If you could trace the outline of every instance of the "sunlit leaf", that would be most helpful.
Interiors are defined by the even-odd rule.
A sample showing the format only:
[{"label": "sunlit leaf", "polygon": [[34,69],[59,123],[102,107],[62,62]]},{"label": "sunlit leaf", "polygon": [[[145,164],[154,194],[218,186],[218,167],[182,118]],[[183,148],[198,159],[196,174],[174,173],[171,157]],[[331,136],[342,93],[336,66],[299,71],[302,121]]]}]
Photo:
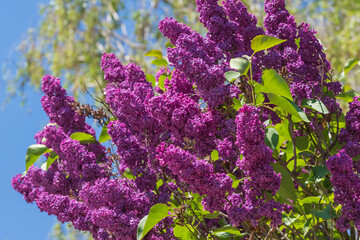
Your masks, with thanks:
[{"label": "sunlit leaf", "polygon": [[251,42],[251,47],[254,52],[258,52],[263,50],[268,49],[275,46],[280,44],[288,40],[284,40],[280,39],[270,36],[264,35],[257,35]]},{"label": "sunlit leaf", "polygon": [[32,166],[35,163],[39,157],[45,153],[47,153],[53,151],[45,146],[46,145],[40,144],[35,144],[28,147],[25,159],[26,169],[26,173],[31,165]]},{"label": "sunlit leaf", "polygon": [[156,50],[151,50],[144,55],[145,56],[155,57],[160,59],[164,57],[163,56],[161,52],[162,51]]},{"label": "sunlit leaf", "polygon": [[102,130],[99,137],[99,142],[102,143],[107,141],[111,139],[111,136],[109,135],[107,130],[108,130],[106,126],[103,126]]},{"label": "sunlit leaf", "polygon": [[225,73],[224,76],[227,81],[232,82],[240,76],[240,73],[235,71],[229,71]]},{"label": "sunlit leaf", "polygon": [[309,108],[319,112],[323,114],[328,114],[329,112],[327,108],[321,101],[322,100],[316,99],[303,99],[301,103],[301,107]]},{"label": "sunlit leaf", "polygon": [[343,71],[340,75],[340,80],[343,79],[348,72],[360,62],[355,58],[350,58],[352,59],[347,59],[349,60],[345,63]]},{"label": "sunlit leaf", "polygon": [[211,153],[211,158],[214,162],[215,161],[219,159],[219,154],[217,150],[213,150]]},{"label": "sunlit leaf", "polygon": [[93,136],[87,133],[81,132],[76,132],[72,134],[71,134],[70,138],[74,140],[78,140],[79,142],[83,144],[88,143],[96,143],[97,141]]},{"label": "sunlit leaf", "polygon": [[238,58],[234,58],[230,60],[230,67],[239,71],[241,75],[242,74],[246,74],[247,71],[250,65],[250,63],[247,59],[240,57]]},{"label": "sunlit leaf", "polygon": [[137,232],[137,240],[139,240],[143,239],[150,230],[158,223],[164,218],[169,216],[168,206],[165,204],[157,204],[153,206],[152,206],[150,210],[148,215],[141,219],[141,220],[138,225]]},{"label": "sunlit leaf", "polygon": [[293,100],[289,87],[287,83],[275,70],[271,69],[269,70],[265,70],[263,73],[262,78],[261,76],[262,81],[261,85],[258,86],[256,91],[262,92],[265,93],[273,93],[287,98],[293,101]]},{"label": "sunlit leaf", "polygon": [[266,128],[265,133],[265,144],[269,147],[274,150],[277,146],[279,142],[279,135],[276,129],[272,127],[268,127],[270,128]]},{"label": "sunlit leaf", "polygon": [[268,93],[268,95],[270,102],[280,107],[284,110],[292,115],[293,115],[295,121],[301,121],[310,122],[306,115],[294,102],[287,98],[283,96],[280,96],[276,94],[270,93]]},{"label": "sunlit leaf", "polygon": [[168,62],[164,59],[156,59],[152,61],[151,64],[159,66],[164,66],[168,65]]}]

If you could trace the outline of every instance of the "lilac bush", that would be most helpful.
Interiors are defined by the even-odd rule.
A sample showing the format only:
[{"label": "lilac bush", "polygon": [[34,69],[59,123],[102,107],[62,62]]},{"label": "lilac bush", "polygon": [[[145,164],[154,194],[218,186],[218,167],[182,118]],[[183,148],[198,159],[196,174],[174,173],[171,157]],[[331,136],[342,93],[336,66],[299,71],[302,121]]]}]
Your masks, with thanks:
[{"label": "lilac bush", "polygon": [[[264,28],[257,26],[257,18],[248,12],[244,4],[237,0],[224,0],[220,6],[217,0],[197,0],[197,10],[200,14],[200,21],[208,31],[205,37],[172,18],[166,18],[159,23],[159,29],[169,41],[166,58],[156,49],[145,55],[157,58],[154,63],[161,66],[156,76],[146,74],[134,63],[124,64],[113,54],[104,53],[101,62],[104,78],[108,83],[104,91],[103,107],[97,110],[76,102],[60,84],[60,79],[48,75],[43,78],[42,89],[45,94],[41,101],[44,110],[49,117],[49,124],[35,136],[36,144],[29,147],[26,158],[26,171],[12,178],[13,188],[23,195],[27,202],[35,203],[40,210],[56,216],[60,222],[71,222],[76,229],[90,232],[95,239],[292,239],[353,239],[360,228],[360,180],[359,176],[360,132],[360,98],[354,97],[345,116],[336,99],[352,97],[335,78],[320,42],[315,36],[316,32],[306,23],[297,24],[294,17],[286,10],[284,0],[265,0]],[[85,122],[86,118],[94,118],[103,127],[98,140],[93,128]],[[37,160],[43,153],[46,160],[39,168]]]}]

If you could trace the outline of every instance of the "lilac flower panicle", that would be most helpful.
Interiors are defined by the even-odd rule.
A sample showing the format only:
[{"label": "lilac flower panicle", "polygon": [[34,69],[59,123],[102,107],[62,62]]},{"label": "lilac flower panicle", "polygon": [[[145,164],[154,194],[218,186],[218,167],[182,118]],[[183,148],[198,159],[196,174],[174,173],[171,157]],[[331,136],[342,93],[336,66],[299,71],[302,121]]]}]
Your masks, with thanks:
[{"label": "lilac flower panicle", "polygon": [[350,222],[353,222],[359,231],[360,223],[360,177],[354,173],[353,168],[353,163],[352,159],[348,156],[345,150],[341,150],[338,154],[332,156],[327,160],[326,165],[331,174],[330,180],[335,190],[334,193],[334,201],[342,205],[342,213],[341,217],[337,219],[336,226],[339,231],[344,232],[351,228]]}]

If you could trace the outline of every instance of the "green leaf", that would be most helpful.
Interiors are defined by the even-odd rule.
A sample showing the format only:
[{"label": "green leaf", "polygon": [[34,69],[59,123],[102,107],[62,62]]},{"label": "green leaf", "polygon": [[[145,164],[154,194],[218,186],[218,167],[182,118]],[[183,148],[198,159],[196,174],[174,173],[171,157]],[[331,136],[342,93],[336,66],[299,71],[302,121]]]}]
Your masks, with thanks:
[{"label": "green leaf", "polygon": [[230,67],[239,71],[241,75],[246,73],[249,68],[250,64],[249,60],[248,60],[244,58],[240,57],[238,58],[234,58],[230,60]]},{"label": "green leaf", "polygon": [[293,224],[295,228],[296,229],[300,229],[300,228],[302,229],[307,220],[307,219],[311,219],[313,215],[311,214],[305,214],[307,215],[302,215],[297,218]]},{"label": "green leaf", "polygon": [[263,73],[262,78],[261,76],[262,81],[261,85],[258,86],[256,91],[257,91],[265,93],[273,93],[287,98],[293,101],[293,99],[288,85],[284,79],[274,70],[270,69],[271,70],[265,70]]},{"label": "green leaf", "polygon": [[268,93],[268,97],[271,103],[276,105],[280,107],[287,112],[292,115],[293,115],[295,121],[299,122],[300,121],[310,122],[306,115],[294,102],[287,98],[283,96],[280,96],[276,94],[270,93]]},{"label": "green leaf", "polygon": [[327,168],[326,166],[317,166],[313,167],[309,178],[308,181],[309,182],[320,182],[326,175],[330,173]]},{"label": "green leaf", "polygon": [[[175,237],[181,240],[191,240],[195,239],[193,235],[189,230],[188,227],[184,226],[176,225],[173,229],[173,233]],[[191,226],[190,227],[191,229]]]},{"label": "green leaf", "polygon": [[158,223],[165,218],[169,216],[168,207],[166,204],[157,204],[153,206],[152,206],[150,210],[148,215],[146,216],[139,222],[137,230],[137,240],[139,240],[143,239],[150,230]]},{"label": "green leaf", "polygon": [[285,141],[290,140],[291,140],[291,137],[289,129],[289,124],[288,120],[284,120],[284,122],[275,125],[275,129],[276,129],[279,135],[279,146],[277,147],[280,147]]},{"label": "green leaf", "polygon": [[265,98],[263,94],[262,93],[258,93],[257,95],[256,93],[256,99],[255,104],[258,105],[262,104],[264,102]]},{"label": "green leaf", "polygon": [[156,59],[154,60],[150,63],[158,66],[164,66],[168,65],[168,62],[164,59]]},{"label": "green leaf", "polygon": [[319,217],[317,218],[330,219],[336,217],[336,214],[334,210],[331,205],[331,204],[332,203],[328,204],[324,210],[314,210],[313,212],[314,216]]},{"label": "green leaf", "polygon": [[265,133],[265,144],[269,147],[274,150],[277,146],[279,142],[279,135],[276,129],[272,127],[268,127],[270,128],[266,128]]},{"label": "green leaf", "polygon": [[219,214],[219,213],[220,212],[216,211],[213,213],[209,213],[204,215],[204,218],[210,219],[214,219],[218,218]]},{"label": "green leaf", "polygon": [[124,171],[124,178],[125,176],[128,180],[129,179],[135,180],[135,177],[128,168]]},{"label": "green leaf", "polygon": [[53,162],[60,157],[55,153],[57,152],[51,151],[49,156],[46,162],[47,163],[46,166],[46,170],[48,170],[48,169]]},{"label": "green leaf", "polygon": [[218,233],[222,232],[231,234],[233,235],[242,236],[242,234],[239,230],[238,228],[234,227],[229,224],[230,225],[226,225],[222,227],[216,229],[211,232],[214,233]]},{"label": "green leaf", "polygon": [[336,98],[338,98],[342,99],[348,103],[353,101],[353,99],[356,95],[357,96],[359,95],[353,90],[351,89],[345,92],[343,92],[336,96]]},{"label": "green leaf", "polygon": [[169,40],[167,43],[166,41],[165,47],[168,48],[174,48],[175,47]]},{"label": "green leaf", "polygon": [[301,107],[309,108],[319,112],[323,114],[328,114],[329,112],[326,106],[318,99],[303,99],[301,103]]},{"label": "green leaf", "polygon": [[235,71],[229,71],[225,73],[224,76],[227,81],[231,82],[237,79],[240,75],[240,73]]},{"label": "green leaf", "polygon": [[81,132],[76,132],[72,134],[71,134],[70,138],[74,140],[78,140],[79,142],[83,144],[88,143],[97,143],[97,140],[91,135],[87,133]]},{"label": "green leaf", "polygon": [[161,90],[165,91],[166,90],[165,87],[165,82],[166,76],[164,75],[160,75],[160,76],[158,80],[158,86]]},{"label": "green leaf", "polygon": [[217,150],[213,150],[211,153],[211,158],[214,162],[215,161],[219,159],[219,154]]},{"label": "green leaf", "polygon": [[302,230],[302,231],[304,235],[305,237],[308,232],[310,228],[311,219],[308,219],[304,224]]},{"label": "green leaf", "polygon": [[267,49],[276,46],[288,40],[284,40],[269,36],[265,35],[257,35],[251,42],[251,47],[254,52],[254,53]]},{"label": "green leaf", "polygon": [[232,188],[236,189],[241,181],[241,179],[238,179],[233,175],[229,173],[230,174],[226,174],[233,180],[232,187]]},{"label": "green leaf", "polygon": [[144,55],[144,56],[155,57],[160,59],[164,57],[163,56],[161,52],[162,51],[156,50],[151,50]]},{"label": "green leaf", "polygon": [[[305,161],[302,159],[297,159],[297,166],[295,167],[305,167],[307,165]],[[293,160],[292,160],[288,163],[287,167],[290,171],[294,171],[293,170],[295,166],[294,165],[295,161]]]},{"label": "green leaf", "polygon": [[300,46],[300,37],[296,39],[295,38],[295,42],[299,50]]},{"label": "green leaf", "polygon": [[48,169],[53,162],[60,157],[53,151],[51,151],[49,156],[47,160],[48,161],[46,161],[41,165],[41,169],[45,171],[48,170]]},{"label": "green leaf", "polygon": [[161,187],[163,185],[163,181],[164,180],[160,179],[156,182],[156,189],[160,189],[158,188]]},{"label": "green leaf", "polygon": [[239,99],[235,98],[233,98],[233,107],[237,112],[241,107],[241,101]]},{"label": "green leaf", "polygon": [[340,76],[340,80],[343,79],[348,72],[360,62],[355,58],[352,58],[350,59],[345,63],[343,71]]},{"label": "green leaf", "polygon": [[45,153],[51,152],[51,149],[47,148],[45,145],[41,144],[35,144],[28,147],[25,159],[26,167],[26,172],[28,171],[29,167],[33,165],[37,160],[39,157]]},{"label": "green leaf", "polygon": [[297,150],[299,151],[303,151],[307,150],[309,146],[309,142],[307,138],[308,137],[300,136],[295,138],[295,145]]},{"label": "green leaf", "polygon": [[108,134],[107,129],[108,131],[107,126],[103,126],[102,130],[99,137],[99,142],[102,143],[107,141],[111,139],[111,136]]},{"label": "green leaf", "polygon": [[299,200],[300,205],[307,204],[315,205],[318,204],[324,204],[325,202],[321,197],[317,196],[310,196],[312,197],[307,197],[303,199]]},{"label": "green leaf", "polygon": [[285,200],[289,199],[294,201],[296,200],[295,187],[292,179],[290,174],[284,168],[284,167],[277,163],[271,163],[274,169],[274,171],[281,174],[281,183],[280,188],[277,193],[280,197],[283,203],[284,202],[290,203],[290,202]]},{"label": "green leaf", "polygon": [[282,220],[285,225],[289,226],[298,219],[299,216],[295,217],[290,217],[286,215],[283,214],[282,216]]},{"label": "green leaf", "polygon": [[146,74],[146,80],[152,84],[152,86],[155,86],[156,84],[156,78],[151,74]]}]

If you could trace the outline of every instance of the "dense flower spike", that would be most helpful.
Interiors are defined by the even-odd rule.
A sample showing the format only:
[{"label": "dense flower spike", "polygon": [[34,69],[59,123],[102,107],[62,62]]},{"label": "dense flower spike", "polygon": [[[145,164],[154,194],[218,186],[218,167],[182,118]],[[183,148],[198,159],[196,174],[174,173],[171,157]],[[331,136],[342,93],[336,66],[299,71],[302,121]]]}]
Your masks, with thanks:
[{"label": "dense flower spike", "polygon": [[240,195],[234,195],[232,199],[235,201],[242,201],[244,205],[242,206],[232,204],[229,208],[231,218],[233,225],[238,225],[242,222],[248,220],[254,225],[258,225],[258,221],[264,216],[268,218],[272,219],[272,227],[281,224],[281,214],[283,206],[273,201],[263,201],[261,192],[266,191],[274,195],[279,190],[281,175],[274,172],[270,163],[274,162],[272,156],[272,152],[269,147],[265,145],[264,140],[265,133],[260,120],[260,110],[252,106],[244,105],[239,111],[236,119],[237,129],[237,140],[236,144],[239,148],[243,158],[238,160],[236,164],[243,172],[245,178],[243,188],[244,193],[243,200],[236,200]]},{"label": "dense flower spike", "polygon": [[[281,239],[299,234],[299,230],[288,225],[304,226],[301,214],[303,208],[307,214],[315,215],[329,206],[342,205],[341,214],[337,211],[336,227],[344,233],[353,225],[360,230],[360,160],[360,97],[355,97],[345,118],[346,126],[339,132],[339,122],[343,115],[336,98],[342,91],[341,84],[332,80],[329,63],[314,30],[305,23],[297,25],[294,17],[285,9],[285,0],[265,0],[264,29],[256,26],[257,20],[240,0],[224,0],[220,6],[218,0],[197,0],[197,10],[200,15],[200,20],[208,31],[205,37],[172,18],[166,18],[160,22],[159,29],[175,47],[167,48],[167,59],[170,65],[159,69],[155,78],[157,82],[153,87],[140,67],[133,63],[125,65],[113,54],[104,53],[101,62],[104,78],[108,83],[104,91],[106,108],[109,115],[99,141],[79,141],[72,138],[74,132],[80,132],[96,137],[95,130],[85,122],[85,117],[75,110],[74,101],[60,85],[60,79],[48,75],[43,78],[42,90],[45,94],[41,103],[51,122],[35,135],[36,143],[54,152],[43,154],[50,160],[55,152],[57,157],[48,169],[31,166],[25,174],[15,176],[12,180],[13,188],[21,193],[27,202],[35,202],[40,210],[56,216],[60,222],[71,222],[76,229],[90,232],[96,240],[130,240],[139,238],[137,227],[151,217],[153,205],[164,210],[156,216],[167,215],[143,239],[148,240],[184,238],[178,232],[200,239],[217,239],[225,228],[248,239]],[[276,90],[262,92],[257,82],[263,81],[263,71],[273,68],[285,81],[289,87],[294,101],[285,98],[278,101],[271,98],[284,83],[280,78],[269,82],[277,85]],[[287,40],[267,50],[254,53],[250,43],[259,34]],[[239,77],[228,79],[241,74],[227,71],[240,70],[230,60],[237,57],[249,58],[250,68]],[[302,200],[308,197],[321,199],[311,212]],[[308,232],[306,237],[317,239],[329,239],[325,230],[320,233]],[[318,166],[326,174],[324,162],[332,177],[329,182],[328,175],[313,179]],[[325,229],[327,221],[306,221],[314,229]],[[99,143],[108,136],[111,140],[106,148]],[[296,200],[296,211],[289,211]],[[302,114],[303,121],[295,116]],[[308,98],[307,105],[301,102]]]},{"label": "dense flower spike", "polygon": [[211,164],[204,160],[197,160],[195,156],[186,151],[171,145],[167,147],[163,142],[157,149],[158,153],[158,158],[161,166],[167,166],[172,172],[179,182],[180,181],[189,184],[190,190],[206,196],[203,201],[203,203],[206,209],[211,212],[221,210],[222,206],[225,202],[225,197],[227,192],[232,192],[230,178],[225,174],[215,174]]},{"label": "dense flower spike", "polygon": [[331,181],[335,189],[335,196],[334,200],[338,203],[342,205],[342,216],[338,219],[336,223],[338,229],[342,232],[344,232],[351,228],[350,222],[352,221],[359,231],[360,229],[360,195],[359,191],[360,187],[360,177],[353,172],[353,164],[352,160],[343,149],[339,153],[329,158],[326,163],[329,170],[332,174]]}]

